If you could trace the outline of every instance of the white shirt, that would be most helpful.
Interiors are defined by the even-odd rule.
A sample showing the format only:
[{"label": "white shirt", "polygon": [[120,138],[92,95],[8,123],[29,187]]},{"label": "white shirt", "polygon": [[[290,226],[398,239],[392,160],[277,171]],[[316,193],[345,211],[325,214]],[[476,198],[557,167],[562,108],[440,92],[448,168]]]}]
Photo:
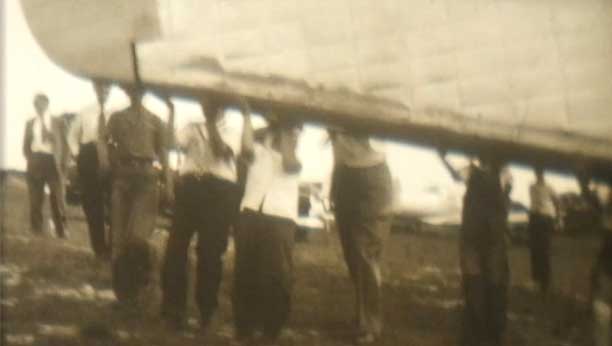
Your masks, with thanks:
[{"label": "white shirt", "polygon": [[[31,148],[32,152],[45,153],[49,154],[53,154],[52,141],[43,141],[43,135],[42,137],[43,129],[43,125],[41,121],[41,117],[35,116],[33,119],[33,129],[32,127],[33,135],[33,139],[31,144]],[[47,112],[43,114],[42,118],[47,129],[50,133],[52,130],[52,125],[51,118],[50,114]]]},{"label": "white shirt", "polygon": [[[100,113],[100,109],[98,105],[92,105],[76,115],[70,127],[68,138],[68,144],[73,155],[77,155],[79,152],[79,148],[81,144],[85,144],[95,142],[98,140],[98,118]],[[111,113],[105,113],[105,120],[107,121]]]},{"label": "white shirt", "polygon": [[254,148],[254,162],[249,166],[244,196],[241,205],[241,210],[247,208],[256,211],[260,211],[265,214],[290,219],[297,222],[298,216],[299,173],[287,173],[284,169],[282,162],[282,155],[271,147],[269,141],[265,144],[255,143]]},{"label": "white shirt", "polygon": [[337,133],[332,139],[333,150],[335,162],[351,167],[356,168],[372,167],[382,163],[385,161],[384,145],[382,141],[374,140],[367,136],[357,136],[344,133]]},{"label": "white shirt", "polygon": [[234,154],[230,160],[215,157],[209,142],[209,135],[205,123],[201,122],[190,123],[178,132],[176,137],[176,141],[183,154],[183,160],[179,168],[179,174],[210,174],[216,177],[233,182],[237,182],[236,157],[239,154],[241,142],[241,133],[226,125],[222,119],[217,125],[218,130],[222,140],[230,147]]},{"label": "white shirt", "polygon": [[554,202],[556,196],[553,190],[549,186],[544,183],[535,182],[530,188],[531,210],[533,212],[552,217],[555,217],[556,213]]}]

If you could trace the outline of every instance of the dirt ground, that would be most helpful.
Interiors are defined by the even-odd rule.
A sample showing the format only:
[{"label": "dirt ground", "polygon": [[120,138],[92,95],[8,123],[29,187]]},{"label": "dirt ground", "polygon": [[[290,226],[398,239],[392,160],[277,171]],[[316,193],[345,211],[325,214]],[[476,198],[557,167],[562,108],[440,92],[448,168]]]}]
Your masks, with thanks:
[{"label": "dirt ground", "polygon": [[[49,236],[33,237],[28,230],[28,213],[25,182],[20,177],[8,177],[4,199],[7,203],[3,222],[1,279],[2,345],[186,345],[229,345],[232,337],[232,321],[230,301],[233,254],[231,247],[226,255],[224,281],[220,295],[221,305],[213,325],[205,334],[197,329],[178,334],[164,327],[154,310],[136,315],[118,311],[113,305],[114,297],[110,288],[110,269],[108,264],[95,260],[89,247],[83,215],[79,207],[69,207],[68,213],[71,238],[66,241]],[[456,235],[443,235],[414,234],[395,232],[388,239],[385,264],[384,306],[386,323],[383,336],[378,345],[416,345],[421,346],[456,345],[460,327],[462,305]],[[530,283],[528,252],[524,245],[514,245],[510,250],[511,284],[507,335],[507,345],[589,345],[588,283],[589,271],[599,242],[595,236],[570,237],[559,235],[553,240],[553,294],[545,300]],[[295,243],[295,287],[291,321],[280,339],[280,345],[351,345],[351,322],[353,318],[353,294],[336,235],[320,233],[310,235],[308,241]],[[156,233],[156,240],[162,249],[166,231]],[[191,303],[191,323],[197,325],[197,312]]]}]

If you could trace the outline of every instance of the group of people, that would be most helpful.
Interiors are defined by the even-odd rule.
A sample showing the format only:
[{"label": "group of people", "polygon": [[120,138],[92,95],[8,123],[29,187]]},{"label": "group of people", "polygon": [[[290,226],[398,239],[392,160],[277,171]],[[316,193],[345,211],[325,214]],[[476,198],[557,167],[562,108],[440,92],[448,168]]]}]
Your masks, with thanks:
[{"label": "group of people", "polygon": [[[203,98],[200,103],[206,121],[193,122],[174,133],[174,105],[170,99],[164,98],[170,114],[168,127],[142,105],[143,90],[137,85],[121,85],[130,100],[130,107],[106,116],[105,107],[109,86],[94,82],[99,108],[80,114],[70,127],[57,125],[58,135],[52,139],[46,134],[50,117],[47,111],[48,99],[42,94],[35,97],[36,117],[27,124],[24,152],[28,161],[28,178],[32,199],[32,231],[42,232],[41,215],[42,186],[47,183],[51,189],[54,220],[58,234],[64,230],[63,185],[64,160],[71,154],[76,158],[84,210],[95,255],[102,260],[111,259],[114,292],[120,304],[135,307],[151,299],[149,287],[161,285],[161,316],[171,327],[179,329],[186,327],[188,256],[191,240],[197,233],[196,298],[203,330],[210,325],[218,304],[218,293],[222,277],[223,258],[231,231],[235,245],[234,278],[232,302],[237,340],[247,342],[260,335],[264,342],[274,343],[289,317],[293,282],[293,246],[298,213],[299,177],[302,166],[296,154],[301,128],[300,122],[268,112],[263,113],[268,126],[254,131],[251,121],[251,109],[246,101],[236,101],[243,115],[242,133],[236,137],[236,130],[226,124],[225,113],[228,102],[213,98]],[[367,134],[350,134],[340,129],[329,130],[336,163],[333,175],[332,199],[343,250],[356,293],[356,340],[361,343],[373,343],[382,332],[381,281],[380,261],[384,241],[390,230],[392,195],[391,178],[384,154],[372,147]],[[149,239],[155,227],[160,198],[173,206],[172,224],[159,274],[156,268],[156,255]],[[179,148],[183,158],[176,179],[168,167],[168,149]],[[52,153],[60,147],[64,156],[57,160]]]},{"label": "group of people", "polygon": [[[236,340],[249,344],[257,334],[265,343],[275,343],[290,315],[293,278],[293,244],[298,214],[299,176],[302,166],[296,152],[301,130],[300,122],[269,112],[263,112],[268,126],[254,131],[248,101],[236,100],[244,120],[240,134],[225,122],[225,109],[230,106],[228,101],[212,97],[203,98],[200,103],[205,120],[191,123],[179,131],[174,131],[174,106],[170,98],[163,98],[169,110],[168,126],[142,105],[143,91],[138,84],[121,85],[130,99],[130,106],[107,117],[105,109],[109,86],[94,82],[99,107],[94,111],[79,114],[70,128],[48,114],[48,97],[39,93],[33,102],[38,115],[27,123],[23,150],[27,159],[32,232],[41,233],[43,228],[41,210],[45,184],[49,185],[54,226],[59,237],[66,237],[63,178],[66,159],[71,154],[76,157],[83,204],[93,250],[98,258],[111,261],[115,294],[120,304],[135,306],[151,300],[148,287],[162,287],[161,317],[171,327],[182,330],[187,324],[188,253],[192,239],[197,234],[197,255],[195,301],[198,305],[202,329],[209,327],[218,305],[218,292],[222,278],[223,258],[231,232],[235,245],[232,303]],[[381,258],[385,241],[390,231],[393,210],[391,177],[385,155],[365,133],[353,133],[340,128],[329,128],[334,157],[334,166],[330,196],[343,253],[355,293],[355,341],[361,344],[375,343],[383,329]],[[502,345],[505,331],[509,269],[505,238],[510,200],[510,185],[502,180],[502,163],[496,156],[482,154],[479,164],[471,164],[466,186],[460,235],[460,260],[465,306],[462,345]],[[542,170],[537,170],[537,181],[531,189],[532,205],[530,228],[534,278],[546,292],[550,284],[550,234],[554,225],[553,214],[557,206],[554,194],[544,181]],[[172,224],[161,266],[157,271],[155,248],[149,242],[155,228],[160,198],[173,207]],[[168,166],[168,148],[179,148],[184,159],[176,177]]]}]

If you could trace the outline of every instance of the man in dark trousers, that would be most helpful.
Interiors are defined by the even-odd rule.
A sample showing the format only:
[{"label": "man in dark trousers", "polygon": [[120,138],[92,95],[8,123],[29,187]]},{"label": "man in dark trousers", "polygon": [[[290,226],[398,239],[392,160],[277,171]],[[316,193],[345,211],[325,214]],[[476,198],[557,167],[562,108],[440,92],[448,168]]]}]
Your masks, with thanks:
[{"label": "man in dark trousers", "polygon": [[43,234],[43,220],[42,209],[44,201],[45,185],[49,186],[52,217],[57,236],[61,238],[67,238],[64,194],[65,196],[64,181],[64,176],[69,152],[66,140],[66,124],[63,118],[54,118],[48,113],[49,99],[45,94],[37,94],[34,99],[34,105],[37,115],[26,123],[23,145],[23,152],[27,162],[27,179],[30,203],[30,230],[36,234]]},{"label": "man in dark trousers", "polygon": [[591,274],[591,309],[593,320],[593,344],[596,346],[607,346],[612,345],[612,229],[612,175],[607,179],[608,187],[607,198],[603,201],[600,200],[596,190],[590,188],[589,184],[591,180],[586,171],[580,170],[577,177],[582,196],[600,219],[602,240],[600,248],[595,258]]},{"label": "man in dark trousers", "polygon": [[258,345],[275,345],[289,317],[291,309],[293,278],[293,249],[298,209],[300,163],[296,156],[296,148],[301,126],[293,121],[282,120],[269,113],[265,115],[269,125],[261,131],[261,141],[255,142],[248,112],[244,112],[245,123],[241,156],[245,160],[248,167],[239,223],[235,230],[235,261],[233,295],[232,301],[237,342],[250,345],[258,329],[264,333]]},{"label": "man in dark trousers", "polygon": [[166,129],[161,120],[142,105],[143,91],[138,83],[122,86],[130,100],[129,108],[113,113],[108,120],[107,135],[112,172],[111,219],[112,245],[111,253],[113,269],[113,287],[118,300],[126,306],[138,306],[140,302],[150,306],[151,301],[146,301],[158,287],[155,248],[148,242],[155,228],[158,211],[158,187],[160,171],[155,166],[159,162],[162,177],[166,182],[162,197],[169,201],[173,199],[172,183],[167,161]]},{"label": "man in dark trousers", "polygon": [[533,280],[539,285],[542,293],[548,292],[550,281],[551,263],[550,265],[551,238],[555,228],[555,222],[558,212],[558,201],[554,191],[545,181],[543,169],[540,167],[536,167],[535,172],[536,178],[536,182],[530,186],[530,201],[531,201],[528,227],[530,244],[531,271]]},{"label": "man in dark trousers", "polygon": [[227,247],[230,228],[237,216],[240,199],[240,190],[237,183],[237,156],[240,150],[240,133],[234,130],[226,123],[224,106],[212,99],[205,99],[201,103],[206,122],[192,122],[178,133],[176,144],[185,157],[179,171],[180,175],[175,186],[176,197],[172,228],[167,244],[162,273],[163,298],[162,303],[162,317],[171,327],[180,329],[185,327],[186,315],[188,256],[189,245],[193,236],[197,234],[197,270],[195,297],[200,313],[202,329],[205,329],[210,323],[218,304],[218,292],[222,277],[223,264],[222,259]]},{"label": "man in dark trousers", "polygon": [[81,191],[82,206],[87,220],[91,245],[95,255],[99,259],[110,259],[110,237],[107,231],[107,215],[110,205],[110,183],[108,173],[109,168],[108,155],[104,145],[100,145],[100,140],[104,140],[104,134],[106,126],[106,117],[104,107],[109,91],[109,85],[94,82],[93,86],[97,97],[98,107],[88,109],[77,116],[72,125],[69,134],[69,142],[72,154],[76,156],[79,184]]},{"label": "man in dark trousers", "polygon": [[481,160],[480,166],[472,165],[463,204],[462,225],[460,231],[460,263],[465,303],[465,311],[463,325],[463,346],[502,345],[506,322],[507,298],[509,275],[509,269],[505,237],[507,227],[508,201],[508,192],[504,190],[500,178],[501,164],[492,158]]}]

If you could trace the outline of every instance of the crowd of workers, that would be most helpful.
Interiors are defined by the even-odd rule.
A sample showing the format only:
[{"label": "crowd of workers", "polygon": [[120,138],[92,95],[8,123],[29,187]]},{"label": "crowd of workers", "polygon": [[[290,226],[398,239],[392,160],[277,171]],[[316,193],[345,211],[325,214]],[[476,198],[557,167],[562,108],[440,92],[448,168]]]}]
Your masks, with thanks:
[{"label": "crowd of workers", "polygon": [[[235,101],[243,116],[242,133],[226,124],[224,115],[229,101],[211,97],[203,98],[200,103],[205,121],[191,123],[179,131],[174,130],[174,104],[169,98],[163,98],[169,110],[168,126],[142,105],[143,91],[138,84],[121,86],[130,99],[129,107],[107,117],[105,106],[110,86],[94,82],[99,108],[94,112],[78,114],[71,126],[48,114],[48,97],[42,94],[35,95],[34,104],[37,115],[27,123],[23,148],[27,161],[27,174],[30,198],[31,231],[38,234],[43,232],[42,211],[45,184],[49,189],[54,228],[60,238],[69,237],[65,216],[63,176],[69,156],[76,158],[84,212],[86,216],[92,248],[97,258],[111,263],[114,289],[119,305],[136,309],[152,300],[150,293],[161,286],[161,317],[171,328],[182,329],[187,327],[188,254],[192,238],[197,235],[196,297],[202,330],[209,328],[218,304],[218,292],[222,278],[223,258],[231,233],[235,244],[232,303],[236,343],[249,344],[257,336],[263,344],[275,344],[291,312],[294,235],[298,213],[299,174],[302,166],[296,154],[301,128],[300,122],[269,112],[262,113],[268,125],[255,131],[251,121],[251,108],[245,100]],[[385,241],[390,232],[393,209],[391,177],[384,152],[373,145],[369,135],[331,127],[328,131],[333,148],[334,166],[330,196],[344,257],[355,292],[355,342],[359,344],[377,343],[383,328],[381,260]],[[482,154],[478,163],[471,164],[467,179],[459,241],[463,293],[465,304],[461,345],[503,345],[509,280],[509,265],[505,239],[511,187],[500,179],[503,163],[496,155]],[[549,289],[551,240],[559,205],[554,191],[546,184],[542,169],[536,169],[536,182],[530,187],[531,207],[529,229],[533,279],[545,294]],[[609,345],[612,295],[612,238],[607,234],[593,272],[593,307],[597,345]],[[156,251],[149,241],[155,228],[160,199],[173,207],[172,224],[161,265],[157,265]],[[607,204],[598,203],[588,188],[588,180],[581,179],[583,191],[601,213],[604,227],[612,233],[612,220]],[[179,148],[184,158],[176,179],[168,166],[168,148]]]}]

